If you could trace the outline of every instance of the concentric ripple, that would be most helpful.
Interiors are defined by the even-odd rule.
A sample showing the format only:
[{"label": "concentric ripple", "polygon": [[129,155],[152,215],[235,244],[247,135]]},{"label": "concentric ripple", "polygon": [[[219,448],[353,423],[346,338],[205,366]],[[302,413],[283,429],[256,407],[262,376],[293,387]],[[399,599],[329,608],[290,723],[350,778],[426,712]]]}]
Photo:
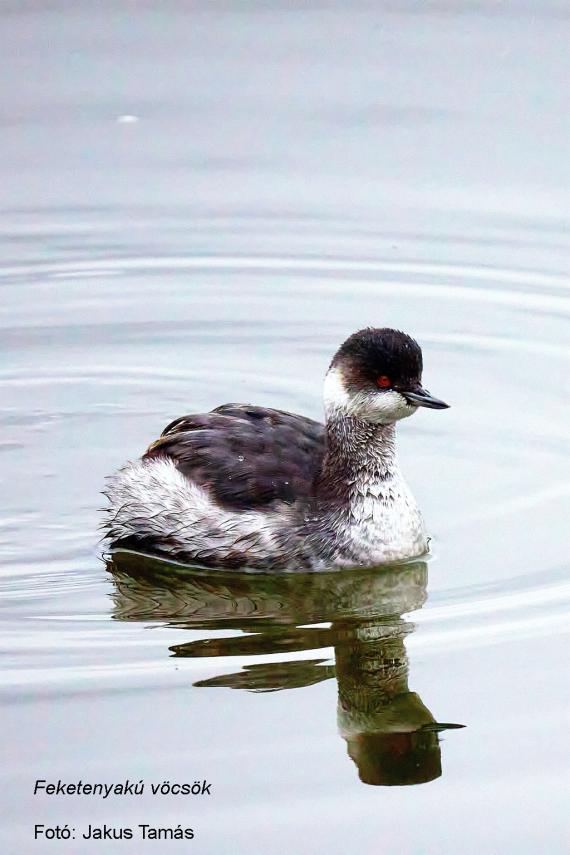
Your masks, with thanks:
[{"label": "concentric ripple", "polygon": [[[570,590],[560,566],[561,533],[570,503],[565,428],[559,396],[570,348],[563,332],[570,304],[568,277],[559,272],[397,258],[235,253],[222,254],[129,255],[37,261],[7,265],[2,272],[9,310],[3,325],[4,346],[10,358],[0,373],[5,396],[0,411],[11,506],[0,535],[7,576],[1,603],[5,617],[15,610],[35,627],[34,636],[16,631],[17,674],[40,641],[45,655],[37,677],[45,681],[48,650],[55,680],[72,680],[96,668],[112,677],[116,669],[91,664],[104,661],[114,647],[123,674],[161,671],[156,659],[181,632],[158,596],[156,621],[171,628],[148,637],[142,648],[135,630],[119,631],[109,610],[110,579],[98,561],[97,513],[104,476],[143,449],[172,417],[232,400],[259,402],[320,416],[320,381],[331,352],[347,332],[367,324],[394,325],[413,332],[424,346],[427,387],[452,401],[452,410],[443,417],[422,413],[401,429],[402,454],[407,475],[419,497],[434,537],[427,604],[412,616],[418,629],[409,640],[410,650],[434,651],[566,632]],[[60,660],[68,647],[90,650],[90,664]],[[231,248],[233,237],[218,230],[221,245]],[[347,244],[361,243],[364,237],[349,233]],[[144,623],[155,618],[147,612],[139,618]],[[58,300],[57,318],[49,309]]]}]

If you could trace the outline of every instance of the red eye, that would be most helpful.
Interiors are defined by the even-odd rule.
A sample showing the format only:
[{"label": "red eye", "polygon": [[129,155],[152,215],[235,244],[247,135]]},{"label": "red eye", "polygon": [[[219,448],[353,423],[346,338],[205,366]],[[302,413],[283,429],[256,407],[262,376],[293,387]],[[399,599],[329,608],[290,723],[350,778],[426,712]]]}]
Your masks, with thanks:
[{"label": "red eye", "polygon": [[385,375],[382,375],[377,378],[377,383],[378,387],[383,388],[387,388],[391,386],[391,381],[389,377]]}]

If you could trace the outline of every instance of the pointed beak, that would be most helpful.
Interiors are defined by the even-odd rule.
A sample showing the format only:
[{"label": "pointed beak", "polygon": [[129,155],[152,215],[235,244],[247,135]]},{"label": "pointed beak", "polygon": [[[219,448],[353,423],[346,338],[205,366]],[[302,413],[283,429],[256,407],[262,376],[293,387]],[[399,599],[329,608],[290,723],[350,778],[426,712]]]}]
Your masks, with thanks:
[{"label": "pointed beak", "polygon": [[449,405],[443,401],[434,397],[420,385],[418,384],[412,388],[399,390],[408,403],[414,406],[420,406],[433,409],[442,409],[449,408]]}]

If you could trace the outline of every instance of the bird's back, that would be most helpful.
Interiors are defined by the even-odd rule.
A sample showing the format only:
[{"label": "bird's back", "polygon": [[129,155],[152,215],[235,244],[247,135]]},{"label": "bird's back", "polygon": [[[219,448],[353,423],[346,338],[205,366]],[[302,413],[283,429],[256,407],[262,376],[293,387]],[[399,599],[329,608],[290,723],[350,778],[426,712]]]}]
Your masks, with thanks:
[{"label": "bird's back", "polygon": [[169,424],[140,460],[126,466],[109,479],[106,492],[109,502],[105,527],[112,546],[158,553],[188,562],[220,567],[284,568],[295,565],[313,566],[313,557],[304,557],[301,532],[304,508],[314,493],[314,485],[324,457],[325,433],[323,425],[308,418],[274,409],[228,403],[209,413],[184,416]]},{"label": "bird's back", "polygon": [[147,461],[159,458],[170,459],[187,479],[206,490],[214,501],[227,510],[260,510],[274,508],[276,503],[283,502],[289,504],[311,495],[315,478],[321,467],[325,445],[324,425],[308,418],[279,410],[240,404],[225,404],[206,414],[188,415],[177,419],[167,426],[158,440],[152,443],[142,459]]}]

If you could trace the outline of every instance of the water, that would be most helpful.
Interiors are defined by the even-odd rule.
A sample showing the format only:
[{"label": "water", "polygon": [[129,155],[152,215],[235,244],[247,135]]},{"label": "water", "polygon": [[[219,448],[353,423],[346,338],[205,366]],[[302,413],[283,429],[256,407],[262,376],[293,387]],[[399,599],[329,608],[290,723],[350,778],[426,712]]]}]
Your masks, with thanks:
[{"label": "water", "polygon": [[[197,853],[398,852],[407,855],[566,852],[568,628],[567,522],[570,503],[567,417],[569,280],[568,11],[566,3],[322,3],[309,9],[286,4],[19,3],[2,6],[0,238],[2,283],[0,440],[3,511],[1,515],[4,781],[3,852],[86,852],[98,844],[79,838],[89,824],[191,826]],[[103,477],[142,451],[172,417],[238,399],[321,416],[321,381],[331,354],[346,334],[366,324],[397,326],[417,336],[424,349],[426,386],[453,405],[447,413],[422,412],[399,427],[402,462],[433,534],[433,556],[402,571],[342,573],[306,578],[191,573],[124,555],[103,562],[97,529]],[[213,796],[33,796],[36,781],[211,781]],[[106,851],[181,851],[189,843],[136,841],[98,845]],[[73,826],[79,839],[70,843],[33,840],[34,823]]]}]

